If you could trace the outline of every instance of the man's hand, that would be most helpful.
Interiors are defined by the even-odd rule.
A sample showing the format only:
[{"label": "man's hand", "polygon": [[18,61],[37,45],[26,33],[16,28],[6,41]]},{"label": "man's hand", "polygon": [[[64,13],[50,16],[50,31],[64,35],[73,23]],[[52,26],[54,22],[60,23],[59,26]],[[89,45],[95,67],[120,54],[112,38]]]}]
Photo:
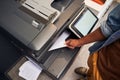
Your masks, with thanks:
[{"label": "man's hand", "polygon": [[80,47],[81,46],[80,43],[79,39],[70,39],[65,42],[65,43],[67,46],[68,47],[72,49],[74,49],[76,47]]},{"label": "man's hand", "polygon": [[87,44],[93,42],[103,40],[107,38],[102,34],[102,33],[100,28],[97,29],[91,33],[79,39],[70,39],[65,42],[65,43],[67,46],[68,47],[72,49],[76,48],[74,47],[79,47],[85,44]]}]

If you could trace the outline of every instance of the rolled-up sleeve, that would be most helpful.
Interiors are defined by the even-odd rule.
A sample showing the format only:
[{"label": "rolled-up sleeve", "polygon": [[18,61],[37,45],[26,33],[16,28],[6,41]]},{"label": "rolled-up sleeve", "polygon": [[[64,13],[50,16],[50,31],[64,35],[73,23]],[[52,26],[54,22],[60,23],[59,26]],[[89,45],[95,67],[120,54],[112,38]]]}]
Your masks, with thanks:
[{"label": "rolled-up sleeve", "polygon": [[109,14],[107,20],[102,22],[101,24],[101,28],[100,26],[102,32],[105,37],[108,37],[115,32],[120,29],[120,4],[112,10]]},{"label": "rolled-up sleeve", "polygon": [[104,21],[101,23],[101,27],[100,27],[103,35],[106,37],[109,37],[113,32],[111,28],[106,24],[106,21]]}]

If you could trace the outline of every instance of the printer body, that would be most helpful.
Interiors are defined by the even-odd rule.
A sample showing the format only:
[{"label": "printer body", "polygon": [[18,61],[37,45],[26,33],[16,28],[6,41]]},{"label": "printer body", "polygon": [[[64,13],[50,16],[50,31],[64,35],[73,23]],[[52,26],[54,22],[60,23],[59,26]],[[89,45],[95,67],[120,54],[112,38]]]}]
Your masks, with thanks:
[{"label": "printer body", "polygon": [[54,8],[49,5],[54,1],[52,0],[20,0],[1,0],[0,3],[0,23],[1,27],[2,27],[17,39],[22,42],[22,43],[28,47],[33,50],[40,50],[45,43],[50,39],[55,32],[56,32],[57,28],[53,23],[57,20],[60,15],[61,12]]},{"label": "printer body", "polygon": [[[43,72],[49,76],[52,77],[53,80],[59,80],[60,78],[70,66],[72,62],[77,54],[79,50],[79,48],[73,50],[68,48],[61,48],[57,50],[48,51],[49,49],[52,45],[63,32],[67,30],[66,29],[69,31],[67,28],[68,26],[72,21],[75,17],[81,10],[84,5],[84,0],[1,0],[0,3],[0,26],[4,29],[11,35],[19,41],[21,42],[32,51],[30,58],[43,68]],[[49,80],[45,75],[41,73],[42,78],[39,80],[43,80],[43,78],[47,80]],[[74,35],[72,35],[72,37],[75,36],[76,39],[76,36]],[[61,1],[63,2],[61,6]],[[56,8],[53,7],[56,6]],[[69,6],[68,8],[66,7]],[[70,7],[69,5],[70,3]]]}]

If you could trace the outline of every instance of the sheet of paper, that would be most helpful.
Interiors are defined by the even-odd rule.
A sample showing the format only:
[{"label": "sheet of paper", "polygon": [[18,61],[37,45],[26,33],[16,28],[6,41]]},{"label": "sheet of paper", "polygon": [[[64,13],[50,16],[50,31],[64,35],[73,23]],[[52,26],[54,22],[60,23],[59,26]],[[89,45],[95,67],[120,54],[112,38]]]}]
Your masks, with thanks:
[{"label": "sheet of paper", "polygon": [[43,69],[39,67],[39,68],[33,63],[32,62],[28,60],[28,61],[25,62],[19,69],[19,76],[25,79],[26,80],[37,80],[38,77],[42,70]]},{"label": "sheet of paper", "polygon": [[55,42],[51,47],[49,50],[49,51],[54,50],[60,48],[66,47],[65,42],[65,40],[68,36],[69,38],[70,33],[67,31],[63,32],[60,36],[59,38],[58,36],[58,38]]}]

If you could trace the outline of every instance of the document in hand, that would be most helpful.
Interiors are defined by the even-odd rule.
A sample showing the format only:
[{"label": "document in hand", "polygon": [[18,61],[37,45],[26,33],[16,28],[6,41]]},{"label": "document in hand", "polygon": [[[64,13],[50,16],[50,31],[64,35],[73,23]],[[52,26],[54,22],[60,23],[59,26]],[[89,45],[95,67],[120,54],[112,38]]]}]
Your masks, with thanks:
[{"label": "document in hand", "polygon": [[28,60],[28,61],[25,62],[19,69],[19,76],[25,79],[26,80],[37,80],[38,77],[42,70],[43,69],[39,67],[35,65],[35,64]]},{"label": "document in hand", "polygon": [[71,34],[67,31],[64,31],[58,38],[55,42],[51,47],[49,50],[49,51],[61,48],[66,47],[65,42],[65,41],[70,35]]}]

